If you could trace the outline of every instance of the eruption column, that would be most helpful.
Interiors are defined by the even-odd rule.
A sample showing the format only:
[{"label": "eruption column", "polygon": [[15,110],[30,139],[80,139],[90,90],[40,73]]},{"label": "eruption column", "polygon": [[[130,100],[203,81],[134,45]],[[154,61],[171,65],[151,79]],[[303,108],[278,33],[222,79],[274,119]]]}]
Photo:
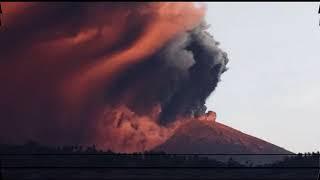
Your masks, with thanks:
[{"label": "eruption column", "polygon": [[0,89],[0,118],[1,124],[0,142],[21,143],[31,139],[41,143],[57,145],[66,144],[81,144],[86,145],[95,144],[100,148],[126,152],[149,150],[162,143],[173,134],[175,129],[187,118],[201,115],[206,111],[205,100],[215,88],[228,62],[227,55],[218,48],[218,43],[205,31],[206,27],[204,20],[205,8],[191,3],[79,3],[70,5],[69,3],[37,3],[2,3],[5,12],[8,30],[0,33],[0,81],[3,88]]}]

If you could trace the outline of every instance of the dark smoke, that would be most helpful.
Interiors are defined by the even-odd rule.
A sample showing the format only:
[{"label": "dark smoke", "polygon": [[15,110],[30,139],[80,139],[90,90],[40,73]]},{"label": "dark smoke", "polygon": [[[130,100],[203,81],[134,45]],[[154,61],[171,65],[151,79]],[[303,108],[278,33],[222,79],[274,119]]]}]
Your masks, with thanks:
[{"label": "dark smoke", "polygon": [[176,91],[171,91],[175,94],[170,95],[170,100],[166,103],[164,107],[161,115],[161,119],[163,122],[170,121],[170,119],[175,119],[176,115],[187,116],[199,116],[205,113],[206,110],[205,101],[209,95],[213,92],[217,85],[220,79],[220,75],[227,70],[226,65],[228,62],[227,54],[218,48],[218,43],[206,32],[204,30],[205,25],[203,24],[198,27],[189,34],[190,39],[185,49],[192,53],[195,62],[188,70],[188,74]]},{"label": "dark smoke", "polygon": [[46,144],[95,144],[101,148],[127,152],[148,150],[164,142],[173,132],[183,120],[202,115],[206,111],[205,100],[215,89],[222,73],[226,71],[227,55],[218,48],[218,43],[206,31],[206,25],[203,21],[205,9],[196,7],[190,3],[55,3],[2,3],[7,29],[0,33],[0,97],[0,142],[21,143],[31,139]]},{"label": "dark smoke", "polygon": [[[211,35],[206,32],[206,25],[203,21],[201,25],[177,38],[152,57],[141,64],[133,68],[124,75],[121,80],[114,84],[115,89],[111,96],[118,98],[122,93],[127,94],[126,90],[131,92],[134,97],[128,103],[135,112],[145,113],[156,103],[160,103],[162,111],[159,118],[160,124],[166,124],[175,120],[179,117],[191,117],[203,115],[206,110],[205,101],[210,94],[214,91],[220,79],[220,75],[227,70],[226,65],[228,62],[227,54],[218,48],[218,44]],[[132,89],[136,86],[140,87],[138,90]]]}]

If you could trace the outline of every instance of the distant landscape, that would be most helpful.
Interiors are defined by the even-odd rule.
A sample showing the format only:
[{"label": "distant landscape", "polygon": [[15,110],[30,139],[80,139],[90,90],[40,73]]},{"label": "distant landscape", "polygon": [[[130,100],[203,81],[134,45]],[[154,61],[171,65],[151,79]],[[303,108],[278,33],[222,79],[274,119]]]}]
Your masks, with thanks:
[{"label": "distant landscape", "polygon": [[[0,145],[1,157],[1,171],[3,179],[46,178],[60,179],[65,178],[97,178],[108,179],[139,178],[137,179],[172,178],[174,177],[186,179],[194,177],[221,179],[240,179],[244,178],[249,179],[315,179],[319,170],[319,152],[310,153],[288,154],[281,160],[271,164],[255,165],[248,162],[244,163],[240,163],[231,157],[227,161],[223,162],[215,159],[216,156],[224,156],[228,157],[228,154],[168,154],[164,152],[148,151],[141,153],[115,153],[111,151],[104,151],[96,149],[94,145],[89,147],[75,146],[50,147],[41,145],[32,141],[23,145],[8,145],[4,144]],[[248,154],[233,154],[232,157],[241,156],[251,156]],[[280,154],[270,154],[270,156],[275,156]],[[251,154],[255,156],[259,156],[259,154]]]}]

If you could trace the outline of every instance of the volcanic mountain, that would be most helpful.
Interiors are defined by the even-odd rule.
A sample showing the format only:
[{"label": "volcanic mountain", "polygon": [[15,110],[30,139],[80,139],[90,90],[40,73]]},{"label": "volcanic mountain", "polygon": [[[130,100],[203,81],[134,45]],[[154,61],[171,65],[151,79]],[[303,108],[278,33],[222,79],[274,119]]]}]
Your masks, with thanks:
[{"label": "volcanic mountain", "polygon": [[[190,119],[178,128],[171,137],[166,142],[155,148],[156,151],[163,151],[168,153],[185,154],[291,154],[291,152],[287,150],[265,141],[241,132],[237,130],[222,124],[214,121],[216,116],[214,112],[210,112],[205,115],[198,118]],[[234,155],[231,157],[240,160],[250,160],[255,163],[264,163],[276,160],[282,159],[283,155],[274,155],[268,156],[262,155],[256,156],[238,155]],[[218,159],[227,159],[232,156],[225,157],[219,156]]]}]

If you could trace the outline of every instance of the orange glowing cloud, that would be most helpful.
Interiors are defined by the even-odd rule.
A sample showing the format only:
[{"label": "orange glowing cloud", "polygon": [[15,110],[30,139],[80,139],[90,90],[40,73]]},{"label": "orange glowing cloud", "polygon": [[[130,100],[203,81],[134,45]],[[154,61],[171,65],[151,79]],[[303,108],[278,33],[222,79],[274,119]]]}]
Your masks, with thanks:
[{"label": "orange glowing cloud", "polygon": [[[106,94],[112,96],[111,90],[115,84],[126,71],[134,66],[148,61],[176,37],[188,31],[194,30],[203,20],[205,13],[205,7],[196,5],[192,3],[170,3],[166,2],[152,3],[76,3],[71,6],[67,3],[41,3],[3,2],[2,5],[4,13],[4,22],[8,29],[0,34],[0,84],[4,86],[0,90],[0,133],[0,142],[23,142],[30,139],[49,144],[96,144],[101,147],[126,152],[149,150],[162,143],[170,137],[179,124],[179,121],[167,126],[161,126],[157,121],[158,117],[161,112],[161,102],[157,102],[158,95],[149,107],[141,107],[149,110],[142,113],[136,112],[128,104],[142,92],[149,92],[146,88],[146,81],[151,82],[158,78],[162,78],[162,73],[156,74],[148,80],[139,77],[132,82],[125,81],[130,87],[116,93],[116,97],[105,99]],[[170,76],[168,81],[164,80],[163,84],[170,86]],[[152,101],[154,96],[150,95]]]},{"label": "orange glowing cloud", "polygon": [[[144,60],[161,48],[171,39],[180,33],[190,30],[199,24],[205,15],[205,10],[204,6],[198,7],[191,3],[158,3],[153,6],[152,13],[155,13],[155,17],[147,27],[143,27],[145,32],[128,48],[110,55],[105,56],[98,60],[89,67],[86,67],[80,71],[75,73],[71,78],[66,81],[64,86],[67,90],[63,92],[69,98],[77,104],[79,104],[79,100],[83,97],[87,97],[86,94],[91,92],[92,89],[98,90],[105,86],[116,77],[119,72],[123,71],[130,66]],[[147,10],[142,9],[147,17]]]}]

